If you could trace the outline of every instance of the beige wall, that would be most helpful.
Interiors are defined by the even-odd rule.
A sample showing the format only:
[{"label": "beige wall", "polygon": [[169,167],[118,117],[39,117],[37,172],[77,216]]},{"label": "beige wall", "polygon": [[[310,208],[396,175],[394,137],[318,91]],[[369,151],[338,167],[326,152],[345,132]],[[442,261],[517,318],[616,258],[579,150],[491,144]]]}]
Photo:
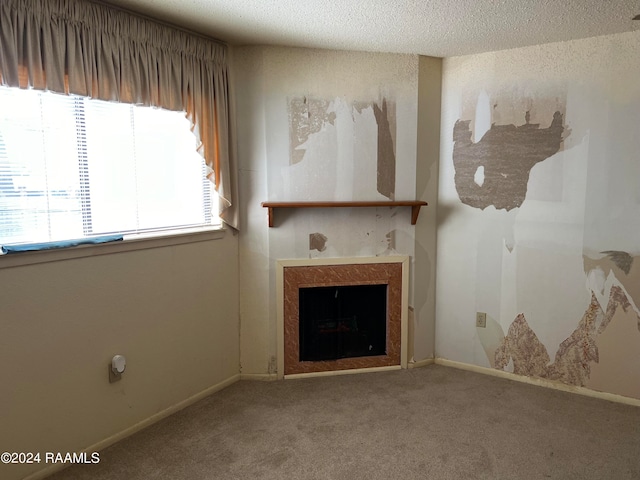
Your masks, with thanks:
[{"label": "beige wall", "polygon": [[417,143],[416,190],[417,199],[426,201],[429,206],[421,210],[420,219],[415,228],[415,254],[413,260],[413,283],[412,326],[415,330],[412,336],[415,340],[412,346],[413,351],[409,357],[417,361],[428,358],[433,358],[435,354],[435,306],[437,214],[439,157],[442,80],[442,59],[420,56],[419,64]]},{"label": "beige wall", "polygon": [[[104,441],[215,386],[237,378],[239,370],[238,279],[238,258],[237,237],[228,231],[221,239],[9,268],[0,268],[0,353],[2,372],[0,445],[3,451],[44,452],[76,452]],[[128,360],[121,382],[108,383],[108,365],[113,354],[124,354]],[[0,465],[0,478],[18,480],[46,464],[28,466]]]},{"label": "beige wall", "polygon": [[[640,202],[640,55],[640,31],[615,35],[448,59],[444,60],[438,230],[436,355],[449,359],[640,399]],[[487,328],[475,328],[475,312],[487,312]]]}]

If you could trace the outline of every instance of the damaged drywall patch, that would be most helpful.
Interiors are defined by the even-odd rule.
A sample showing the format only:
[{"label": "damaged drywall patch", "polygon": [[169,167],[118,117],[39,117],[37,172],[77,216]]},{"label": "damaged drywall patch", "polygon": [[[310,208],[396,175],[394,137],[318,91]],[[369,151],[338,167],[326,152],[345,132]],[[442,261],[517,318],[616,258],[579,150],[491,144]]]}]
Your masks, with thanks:
[{"label": "damaged drywall patch", "polygon": [[382,107],[374,103],[373,109],[378,129],[377,148],[377,192],[394,201],[395,195],[396,167],[396,158],[389,116],[389,110],[386,98],[382,98]]},{"label": "damaged drywall patch", "polygon": [[591,301],[578,325],[571,335],[559,345],[553,363],[549,364],[550,359],[546,349],[528,324],[523,314],[519,314],[509,328],[508,332],[495,352],[494,367],[503,371],[511,359],[514,367],[513,372],[517,374],[545,378],[576,386],[586,386],[590,378],[591,364],[599,362],[600,354],[597,342],[598,337],[604,333],[619,309],[626,313],[632,311],[630,301],[621,287],[612,285],[605,312],[601,306],[594,292],[591,292]]},{"label": "damaged drywall patch", "polygon": [[591,362],[598,362],[599,356],[595,339],[596,333],[596,325],[601,323],[604,313],[594,294],[592,292],[590,305],[585,312],[577,327],[568,338],[561,343],[556,353],[554,363],[548,369],[544,377],[554,380],[558,380],[564,383],[579,386],[584,386],[589,378]]},{"label": "damaged drywall patch", "polygon": [[589,380],[586,386],[596,390],[611,392],[634,398],[640,398],[640,335],[636,329],[635,312],[630,309],[626,311],[617,308],[616,314],[604,332],[597,337],[597,341],[599,353],[599,360],[597,364],[592,364]]},{"label": "damaged drywall patch", "polygon": [[634,258],[630,254],[626,252],[620,251],[604,251],[600,253],[606,254],[611,261],[621,270],[627,275],[629,274],[633,263]]},{"label": "damaged drywall patch", "polygon": [[382,239],[379,240],[380,245],[385,247],[384,250],[377,252],[376,255],[382,255],[380,256],[390,255],[394,255],[398,254],[396,247],[396,237],[397,231],[395,228],[394,230],[388,231],[385,235],[384,240]]},{"label": "damaged drywall patch", "polygon": [[387,248],[390,250],[395,250],[396,244],[396,231],[395,229],[393,230],[388,232],[385,236],[387,244]]},{"label": "damaged drywall patch", "polygon": [[612,276],[619,285],[624,289],[624,293],[638,317],[638,329],[640,332],[640,261],[636,261],[637,257],[627,252],[610,250],[602,252],[598,255],[590,255],[584,254],[583,259],[584,271],[588,278],[598,277],[601,278],[601,283],[604,284],[602,280]]},{"label": "damaged drywall patch", "polygon": [[631,309],[631,305],[626,295],[620,286],[615,285],[611,287],[609,300],[607,304],[607,309],[603,319],[598,328],[598,332],[599,334],[603,333],[608,326],[619,307],[621,307],[625,313]]},{"label": "damaged drywall patch", "polygon": [[331,111],[330,106],[331,102],[327,100],[311,98],[305,97],[291,98],[288,103],[290,139],[290,164],[295,164],[301,162],[305,152],[304,145],[312,134],[320,132],[327,123],[333,125],[336,118],[335,112]]},{"label": "damaged drywall patch", "polygon": [[[395,144],[396,126],[396,103],[383,95],[377,100],[351,100],[343,98],[326,99],[303,96],[288,99],[289,133],[289,164],[293,165],[302,162],[310,149],[326,146],[326,139],[317,136],[332,132],[336,139],[338,150],[328,157],[325,151],[321,157],[330,163],[340,159],[351,158],[360,165],[366,165],[375,175],[376,191],[391,200],[395,200],[396,176],[396,148]],[[374,179],[367,178],[367,183]]]},{"label": "damaged drywall patch", "polygon": [[559,380],[570,385],[586,386],[591,374],[591,363],[599,363],[601,354],[600,348],[598,345],[600,337],[608,328],[617,311],[621,308],[625,313],[630,311],[630,302],[621,287],[612,285],[605,312],[599,303],[594,293],[592,292],[591,302],[582,320],[571,336],[560,345],[553,365],[549,367],[547,377],[553,380]]},{"label": "damaged drywall patch", "polygon": [[495,352],[495,359],[494,364],[496,369],[504,369],[508,364],[510,359],[513,361],[513,373],[529,376],[544,376],[550,358],[545,347],[540,341],[533,330],[529,326],[523,314],[518,314],[516,318],[509,327],[508,332],[501,344]]},{"label": "damaged drywall patch", "polygon": [[326,250],[326,243],[328,239],[324,234],[317,232],[309,234],[309,250],[317,250],[318,252],[322,252]]},{"label": "damaged drywall patch", "polygon": [[[458,120],[455,124],[453,132],[453,160],[455,172],[454,181],[459,198],[464,203],[473,207],[483,209],[491,205],[498,209],[510,210],[521,206],[526,196],[527,188],[530,172],[534,165],[545,160],[559,151],[563,140],[563,115],[556,111],[549,127],[541,129],[539,124],[529,124],[530,116],[528,110],[525,114],[525,124],[518,126],[493,124],[480,141],[473,143],[469,120]],[[476,177],[479,167],[483,167],[482,182]]]},{"label": "damaged drywall patch", "polygon": [[595,342],[596,324],[598,317],[602,318],[603,312],[593,294],[591,303],[576,329],[569,338],[562,342],[558,350],[553,364],[549,364],[550,358],[546,348],[540,341],[535,333],[528,324],[523,314],[519,314],[512,323],[500,346],[495,352],[495,368],[503,370],[512,359],[514,367],[513,373],[522,375],[552,379],[573,385],[584,386],[589,377],[590,369],[589,362],[598,362],[598,351]]}]

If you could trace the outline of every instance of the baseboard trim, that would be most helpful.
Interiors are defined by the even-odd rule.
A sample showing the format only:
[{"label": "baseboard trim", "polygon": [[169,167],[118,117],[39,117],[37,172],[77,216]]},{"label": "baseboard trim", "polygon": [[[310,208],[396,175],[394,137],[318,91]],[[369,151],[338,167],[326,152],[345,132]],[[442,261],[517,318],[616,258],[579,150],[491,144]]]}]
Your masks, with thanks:
[{"label": "baseboard trim", "polygon": [[257,374],[241,373],[240,376],[240,380],[261,381],[274,381],[278,379],[277,374]]},{"label": "baseboard trim", "polygon": [[284,380],[329,376],[348,375],[352,374],[369,373],[386,371],[399,370],[403,367],[399,365],[394,365],[392,366],[388,366],[365,368],[343,370],[327,371],[284,375]]},{"label": "baseboard trim", "polygon": [[[119,432],[80,451],[90,453],[102,450],[127,437],[185,408],[202,399],[235,383],[240,380],[241,376],[239,373],[229,378],[198,393],[151,416]],[[41,480],[49,476],[70,466],[69,464],[53,464],[26,477],[22,480]]]},{"label": "baseboard trim", "polygon": [[428,358],[422,360],[416,361],[412,361],[408,363],[408,367],[409,369],[416,368],[420,368],[426,366],[431,365],[435,363],[435,359],[433,358]]},{"label": "baseboard trim", "polygon": [[529,377],[491,368],[445,359],[440,357],[436,357],[434,364],[465,370],[529,384],[590,397],[633,406],[640,407],[640,399],[633,398],[611,393],[597,391],[584,387],[567,385],[561,382],[534,377]]}]

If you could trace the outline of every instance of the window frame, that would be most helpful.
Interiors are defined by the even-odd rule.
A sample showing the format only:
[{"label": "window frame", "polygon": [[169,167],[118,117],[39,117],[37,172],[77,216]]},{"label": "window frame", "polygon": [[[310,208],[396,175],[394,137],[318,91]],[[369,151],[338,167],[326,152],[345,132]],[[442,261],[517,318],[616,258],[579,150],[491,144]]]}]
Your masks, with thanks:
[{"label": "window frame", "polygon": [[[175,245],[218,238],[221,235],[212,235],[216,232],[225,232],[224,224],[218,213],[214,213],[212,217],[213,222],[209,225],[205,224],[199,226],[175,227],[161,227],[139,232],[121,231],[113,233],[123,235],[123,241],[116,243],[120,245],[125,244],[130,245],[126,248],[116,250],[128,251],[155,247],[153,246]],[[82,251],[87,250],[87,254],[58,255],[51,258],[73,258],[96,255],[100,248],[113,244],[107,243],[99,244],[86,244],[74,246],[68,246],[52,249],[6,254],[0,253],[0,268],[15,263],[19,264],[40,263],[44,261],[52,261],[47,259],[39,259],[35,261],[19,262],[9,262],[2,260],[8,257],[12,258],[41,253],[45,254],[67,250],[79,249]],[[19,70],[20,74],[20,87],[8,87],[12,88],[19,88],[23,90],[31,90],[28,85],[27,69],[21,66]],[[212,207],[218,201],[215,189],[211,188],[212,197],[209,202]],[[82,195],[82,209],[84,213],[86,207],[85,202],[90,197],[88,192],[83,192],[88,196]],[[78,159],[79,170],[86,169],[87,165],[82,165],[82,160]],[[99,237],[106,234],[89,235],[83,238]],[[83,231],[87,235],[87,227],[83,218]],[[21,242],[16,244],[27,244],[31,242]],[[60,95],[66,95],[61,93],[51,92]],[[65,84],[68,79],[65,74]],[[89,96],[84,99],[91,99]],[[77,238],[69,238],[73,240]]]}]

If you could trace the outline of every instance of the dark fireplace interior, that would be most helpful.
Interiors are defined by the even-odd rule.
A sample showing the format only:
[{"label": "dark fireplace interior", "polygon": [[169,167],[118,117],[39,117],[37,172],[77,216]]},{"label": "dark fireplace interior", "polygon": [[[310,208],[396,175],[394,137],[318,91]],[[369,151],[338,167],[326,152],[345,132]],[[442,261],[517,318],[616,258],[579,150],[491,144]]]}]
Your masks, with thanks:
[{"label": "dark fireplace interior", "polygon": [[386,355],[387,297],[387,284],[379,285],[355,285],[299,288],[299,331],[300,361],[321,361],[357,357]]}]

